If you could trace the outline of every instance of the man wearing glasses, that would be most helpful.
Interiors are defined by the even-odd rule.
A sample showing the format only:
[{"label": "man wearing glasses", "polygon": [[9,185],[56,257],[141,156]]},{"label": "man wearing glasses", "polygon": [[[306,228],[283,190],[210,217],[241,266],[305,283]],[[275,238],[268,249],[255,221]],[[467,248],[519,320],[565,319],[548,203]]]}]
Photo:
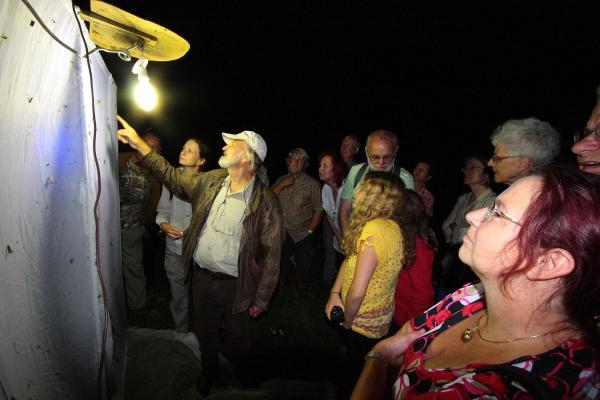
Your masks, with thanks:
[{"label": "man wearing glasses", "polygon": [[499,126],[491,137],[491,141],[495,148],[494,153],[487,164],[493,169],[495,182],[500,183],[511,184],[520,178],[529,175],[536,169],[551,162],[560,153],[560,134],[548,123],[532,117],[527,119],[510,120]]},{"label": "man wearing glasses", "polygon": [[222,134],[225,144],[219,164],[223,169],[195,174],[186,174],[170,165],[165,159],[153,151],[127,122],[118,117],[123,126],[118,132],[118,139],[138,151],[143,160],[139,162],[150,170],[176,195],[190,200],[193,212],[191,222],[183,242],[183,265],[191,267],[191,288],[192,306],[190,316],[192,330],[198,337],[200,343],[202,374],[197,381],[197,389],[203,397],[208,394],[217,371],[220,348],[234,365],[242,382],[252,372],[250,354],[250,317],[256,318],[266,309],[278,282],[281,251],[284,234],[282,217],[277,198],[258,175],[267,151],[266,143],[261,136],[251,131],[244,131],[238,134]]},{"label": "man wearing glasses", "polygon": [[352,206],[352,201],[354,192],[359,185],[366,172],[371,171],[384,171],[393,173],[399,176],[404,183],[406,188],[414,191],[414,183],[412,175],[405,169],[395,165],[395,159],[399,147],[397,136],[392,132],[385,130],[378,130],[373,132],[368,136],[365,149],[367,159],[367,163],[358,164],[353,166],[350,170],[345,183],[340,204],[339,217],[342,233],[344,234],[349,226],[349,222]]},{"label": "man wearing glasses", "polygon": [[574,144],[571,149],[573,153],[577,155],[577,159],[580,170],[591,174],[600,175],[600,86],[598,89],[598,101],[583,131],[576,134],[574,138]]}]

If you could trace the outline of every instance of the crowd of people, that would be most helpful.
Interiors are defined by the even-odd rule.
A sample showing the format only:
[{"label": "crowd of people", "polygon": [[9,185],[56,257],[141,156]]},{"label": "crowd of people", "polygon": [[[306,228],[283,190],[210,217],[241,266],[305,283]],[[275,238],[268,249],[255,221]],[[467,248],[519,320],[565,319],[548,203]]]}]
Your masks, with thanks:
[{"label": "crowd of people", "polygon": [[[154,135],[140,135],[121,117],[118,138],[133,149],[120,163],[123,268],[128,306],[133,310],[144,307],[145,285],[139,247],[148,213],[159,204],[154,221],[167,236],[165,266],[171,287],[173,324],[177,332],[194,332],[200,344],[202,372],[196,383],[200,395],[208,395],[217,372],[217,361],[220,351],[232,362],[241,381],[254,362],[249,357],[249,322],[267,310],[275,289],[292,284],[305,289],[314,255],[314,232],[321,226],[323,245],[323,280],[332,288],[324,309],[326,317],[335,320],[345,342],[353,381],[357,381],[352,399],[398,398],[567,398],[592,399],[600,397],[599,330],[600,314],[600,218],[600,101],[583,131],[577,134],[572,148],[578,167],[553,163],[560,150],[560,134],[548,123],[535,118],[510,120],[500,125],[490,138],[495,150],[492,155],[471,154],[464,159],[462,172],[469,191],[460,197],[441,226],[443,235],[437,237],[430,224],[435,198],[426,185],[431,177],[431,164],[420,160],[411,173],[397,163],[398,137],[390,131],[380,130],[370,133],[364,147],[366,163],[356,163],[362,145],[355,135],[343,137],[339,152],[327,151],[316,157],[320,182],[306,173],[311,157],[302,147],[290,150],[286,158],[287,172],[270,185],[263,165],[267,152],[267,142],[256,132],[223,133],[224,147],[218,170],[203,172],[206,156],[201,142],[193,137],[186,141],[180,154],[178,167],[171,166],[160,154],[160,144]],[[492,181],[505,185],[498,195],[492,188]],[[164,185],[159,202],[156,189],[159,180]]]}]

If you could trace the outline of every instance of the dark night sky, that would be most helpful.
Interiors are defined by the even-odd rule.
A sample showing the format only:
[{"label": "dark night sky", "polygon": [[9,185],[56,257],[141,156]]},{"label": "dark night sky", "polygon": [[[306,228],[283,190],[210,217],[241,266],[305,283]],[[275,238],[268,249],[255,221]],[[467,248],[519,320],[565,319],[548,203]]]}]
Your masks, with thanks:
[{"label": "dark night sky", "polygon": [[103,56],[119,88],[119,112],[141,131],[151,126],[164,138],[166,157],[173,158],[186,135],[198,135],[213,147],[213,161],[220,153],[220,133],[252,129],[263,135],[269,145],[267,163],[272,180],[283,171],[287,150],[302,145],[313,157],[325,148],[337,148],[342,135],[354,133],[364,138],[372,130],[385,127],[398,133],[401,140],[398,162],[410,170],[420,156],[434,161],[438,173],[432,184],[438,194],[450,197],[450,207],[463,188],[460,172],[463,155],[475,151],[491,153],[488,137],[497,125],[508,119],[535,116],[553,123],[568,143],[574,131],[583,126],[595,100],[595,88],[600,82],[600,58],[597,16],[592,9],[566,7],[512,7],[487,4],[460,8],[455,4],[441,8],[431,3],[415,5],[364,3],[288,1],[271,4],[227,1],[197,2],[192,12],[188,2],[174,1],[153,8],[147,2],[109,1],[113,5],[168,28],[189,40],[192,49],[178,61],[149,64],[148,71],[153,83],[160,88],[163,100],[161,112],[148,117],[133,107],[127,93],[129,82],[134,82],[131,66],[112,55]]}]

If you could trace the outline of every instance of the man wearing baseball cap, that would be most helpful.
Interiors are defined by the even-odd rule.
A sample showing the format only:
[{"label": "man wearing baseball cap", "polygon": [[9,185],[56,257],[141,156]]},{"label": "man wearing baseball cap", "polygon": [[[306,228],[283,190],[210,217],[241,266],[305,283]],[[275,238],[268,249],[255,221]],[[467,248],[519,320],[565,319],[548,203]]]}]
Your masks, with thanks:
[{"label": "man wearing baseball cap", "polygon": [[306,170],[309,164],[309,155],[303,148],[296,148],[289,151],[287,161],[288,174],[281,176],[272,187],[273,192],[278,196],[282,210],[286,235],[282,251],[281,272],[281,284],[283,285],[290,269],[290,259],[293,255],[295,262],[295,269],[298,285],[302,288],[307,288],[309,273],[313,255],[312,234],[318,227],[321,221],[323,213],[321,190],[321,186],[317,180],[306,174]]},{"label": "man wearing baseball cap", "polygon": [[[277,198],[256,174],[267,153],[267,145],[261,136],[249,130],[236,134],[222,133],[225,144],[219,163],[222,169],[191,175],[183,174],[150,148],[127,122],[118,117],[124,128],[118,131],[118,139],[138,151],[142,158],[141,163],[155,174],[175,195],[190,199],[193,212],[192,219],[183,241],[183,264],[190,267],[192,307],[190,317],[192,331],[197,335],[200,343],[202,374],[197,381],[197,387],[201,395],[207,395],[217,371],[219,350],[230,350],[224,354],[234,364],[240,378],[251,372],[249,352],[250,342],[249,329],[250,317],[256,318],[266,309],[278,282],[281,251],[284,236],[283,221]],[[221,346],[221,338],[226,339]]]}]

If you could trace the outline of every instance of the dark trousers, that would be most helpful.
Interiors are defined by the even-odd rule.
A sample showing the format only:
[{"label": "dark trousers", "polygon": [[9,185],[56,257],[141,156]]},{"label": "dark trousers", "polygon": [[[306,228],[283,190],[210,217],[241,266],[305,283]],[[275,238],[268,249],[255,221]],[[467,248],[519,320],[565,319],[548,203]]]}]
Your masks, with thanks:
[{"label": "dark trousers", "polygon": [[191,324],[192,331],[197,335],[199,341],[201,354],[201,365],[203,373],[210,379],[214,378],[218,367],[218,355],[220,351],[234,366],[238,374],[242,371],[247,361],[250,348],[250,331],[249,327],[250,317],[247,311],[233,314],[232,310],[237,284],[237,278],[224,279],[213,276],[194,265],[192,276],[192,295]]},{"label": "dark trousers", "polygon": [[284,282],[287,278],[288,273],[291,267],[290,259],[293,255],[295,263],[296,278],[300,286],[304,286],[308,283],[310,267],[312,262],[313,255],[312,234],[300,241],[295,243],[286,231],[286,237],[282,249],[281,272],[281,281]]},{"label": "dark trousers", "polygon": [[349,368],[353,382],[356,382],[361,372],[364,365],[364,358],[366,355],[380,339],[373,339],[362,335],[350,329],[342,329],[342,334],[347,351],[349,362]]}]

